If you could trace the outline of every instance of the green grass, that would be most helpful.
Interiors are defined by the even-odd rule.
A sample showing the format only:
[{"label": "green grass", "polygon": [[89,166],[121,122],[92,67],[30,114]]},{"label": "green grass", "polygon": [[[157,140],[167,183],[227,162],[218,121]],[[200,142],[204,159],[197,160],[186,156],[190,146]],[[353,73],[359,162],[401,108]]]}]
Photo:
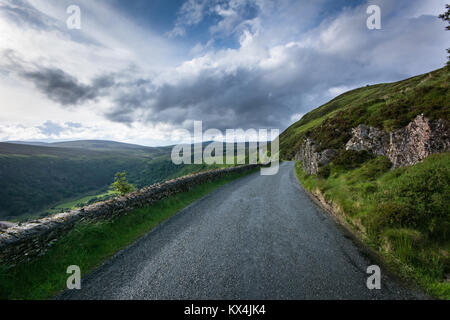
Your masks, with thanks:
[{"label": "green grass", "polygon": [[93,200],[94,200],[108,196],[110,196],[119,195],[115,192],[110,190],[109,191],[96,194],[90,195],[60,204],[54,207],[54,209],[48,211],[51,213],[58,213],[62,211],[60,210],[65,210],[69,209],[70,210],[80,207],[81,204],[85,205],[89,202]]},{"label": "green grass", "polygon": [[88,195],[69,198],[62,202],[44,210],[37,212],[34,214],[27,214],[22,216],[18,216],[8,220],[8,221],[18,223],[22,223],[33,220],[39,219],[53,214],[70,211],[71,210],[92,204],[92,203],[104,201],[108,199],[118,195],[119,194],[111,190],[104,191],[104,189],[96,192],[89,192]]},{"label": "green grass", "polygon": [[77,224],[75,228],[60,240],[43,256],[29,263],[10,268],[0,266],[0,299],[46,299],[51,298],[64,288],[68,276],[65,271],[69,265],[78,265],[81,269],[83,274],[87,274],[104,261],[142,236],[190,204],[223,185],[250,173],[255,171],[251,171],[247,173],[231,174],[209,183],[197,186],[187,192],[181,193],[160,201],[149,207],[135,210],[113,221],[90,223],[85,222]]},{"label": "green grass", "polygon": [[444,153],[428,157],[425,161],[414,166],[390,170],[391,165],[386,157],[381,157],[348,167],[332,164],[328,167],[327,174],[323,176],[306,175],[299,162],[296,167],[297,174],[303,186],[309,191],[322,194],[328,202],[333,204],[337,211],[362,238],[370,246],[377,250],[399,274],[413,279],[432,296],[450,300],[450,283],[443,279],[450,273],[450,211],[448,207],[450,200],[450,153]]}]

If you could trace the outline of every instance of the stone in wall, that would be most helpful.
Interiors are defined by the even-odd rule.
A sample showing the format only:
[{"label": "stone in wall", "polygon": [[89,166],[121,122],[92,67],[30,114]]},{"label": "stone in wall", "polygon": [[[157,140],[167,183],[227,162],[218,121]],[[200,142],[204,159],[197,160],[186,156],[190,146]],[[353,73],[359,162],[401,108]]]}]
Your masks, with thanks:
[{"label": "stone in wall", "polygon": [[317,146],[313,139],[307,138],[301,146],[300,151],[296,154],[295,159],[297,161],[301,161],[303,169],[306,173],[311,174],[318,174],[320,167],[325,166],[331,162],[336,155],[336,151],[332,149],[328,149],[321,152],[316,152]]},{"label": "stone in wall", "polygon": [[420,115],[404,128],[396,130],[388,134],[384,131],[369,127],[369,128],[362,124],[353,130],[353,135],[346,145],[346,150],[365,151],[371,152],[377,155],[384,155],[388,157],[393,164],[393,168],[412,165],[419,163],[432,154],[450,151],[449,128],[443,120],[431,121],[422,115]]}]

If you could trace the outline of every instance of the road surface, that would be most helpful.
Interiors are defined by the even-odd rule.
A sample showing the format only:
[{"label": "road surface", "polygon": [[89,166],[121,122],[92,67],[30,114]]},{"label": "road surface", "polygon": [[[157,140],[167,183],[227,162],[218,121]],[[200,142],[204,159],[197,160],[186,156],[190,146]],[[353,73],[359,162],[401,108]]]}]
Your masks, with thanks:
[{"label": "road surface", "polygon": [[418,297],[382,271],[381,290],[369,290],[366,285],[368,276],[367,267],[373,264],[343,232],[333,219],[310,199],[298,182],[292,161],[281,164],[279,173],[275,176],[261,176],[258,172],[235,181],[218,189],[204,198],[196,202],[115,256],[82,280],[82,290],[64,291],[58,299],[224,299],[230,300],[245,299],[411,299]]}]

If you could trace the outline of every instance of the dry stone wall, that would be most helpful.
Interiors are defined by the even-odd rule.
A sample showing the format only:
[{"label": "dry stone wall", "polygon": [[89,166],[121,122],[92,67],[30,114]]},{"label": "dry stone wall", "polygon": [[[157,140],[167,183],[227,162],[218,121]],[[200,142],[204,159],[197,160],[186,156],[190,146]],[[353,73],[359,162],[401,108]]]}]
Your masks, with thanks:
[{"label": "dry stone wall", "polygon": [[155,202],[181,192],[187,191],[195,186],[209,182],[226,175],[234,173],[242,173],[256,168],[259,165],[246,165],[244,166],[232,167],[203,172],[186,176],[150,186],[124,196],[88,206],[81,209],[54,215],[49,217],[33,221],[19,225],[10,226],[5,230],[0,231],[0,263],[4,265],[14,265],[25,262],[42,255],[60,238],[74,227],[76,223],[82,220],[105,220],[113,219],[126,213],[134,209],[144,207],[150,205]]}]

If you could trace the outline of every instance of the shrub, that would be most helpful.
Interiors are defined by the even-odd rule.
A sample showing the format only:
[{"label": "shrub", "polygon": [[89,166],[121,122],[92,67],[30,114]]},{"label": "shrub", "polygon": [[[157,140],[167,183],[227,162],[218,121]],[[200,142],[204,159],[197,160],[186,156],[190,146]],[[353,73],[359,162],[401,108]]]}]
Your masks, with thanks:
[{"label": "shrub", "polygon": [[395,227],[402,228],[411,227],[413,228],[418,227],[418,223],[419,217],[415,209],[411,206],[407,204],[402,204],[391,201],[385,202],[378,203],[375,210],[376,210],[374,217],[371,222],[371,229],[375,231],[380,231],[386,228]]},{"label": "shrub", "polygon": [[324,166],[319,169],[318,176],[321,178],[326,179],[330,176],[331,172],[331,170],[330,165],[325,165],[327,166]]},{"label": "shrub", "polygon": [[393,227],[414,228],[423,232],[433,238],[445,240],[450,236],[450,211],[448,205],[450,202],[450,154],[447,153],[428,157],[424,162],[413,167],[407,168],[397,169],[387,174],[382,181],[384,188],[377,193],[375,198],[376,202],[376,206],[372,223],[372,227]]},{"label": "shrub", "polygon": [[388,229],[384,231],[382,237],[383,237],[384,247],[387,251],[395,251],[399,254],[401,252],[400,256],[405,258],[401,260],[407,260],[409,255],[414,253],[411,249],[417,249],[425,243],[425,240],[423,236],[419,231],[412,229]]},{"label": "shrub", "polygon": [[391,161],[386,157],[382,156],[375,159],[369,161],[361,167],[361,168],[358,172],[359,178],[365,180],[374,180],[391,169],[392,165]]},{"label": "shrub", "polygon": [[126,177],[127,173],[124,171],[125,172],[120,172],[116,173],[114,182],[112,183],[111,188],[113,190],[117,192],[121,195],[124,195],[131,192],[135,190],[134,186],[128,182]]},{"label": "shrub", "polygon": [[326,120],[317,128],[310,133],[310,135],[317,143],[319,147],[316,151],[322,151],[326,149],[336,149],[340,147],[346,143],[351,137],[350,130],[349,130],[352,126],[352,121],[348,118],[344,112],[339,112],[337,116]]},{"label": "shrub", "polygon": [[372,154],[366,151],[340,150],[337,156],[333,161],[333,165],[338,169],[343,170],[351,170],[359,167],[365,162],[370,159],[373,159],[374,157]]},{"label": "shrub", "polygon": [[421,268],[421,273],[429,277],[441,279],[446,271],[448,261],[431,247],[427,243],[425,238],[419,231],[412,229],[388,229],[383,234],[383,246],[385,250],[393,254],[402,261],[417,268]]},{"label": "shrub", "polygon": [[365,194],[370,194],[376,192],[377,190],[378,189],[376,184],[372,183],[365,183],[364,185],[363,183],[362,189]]}]

